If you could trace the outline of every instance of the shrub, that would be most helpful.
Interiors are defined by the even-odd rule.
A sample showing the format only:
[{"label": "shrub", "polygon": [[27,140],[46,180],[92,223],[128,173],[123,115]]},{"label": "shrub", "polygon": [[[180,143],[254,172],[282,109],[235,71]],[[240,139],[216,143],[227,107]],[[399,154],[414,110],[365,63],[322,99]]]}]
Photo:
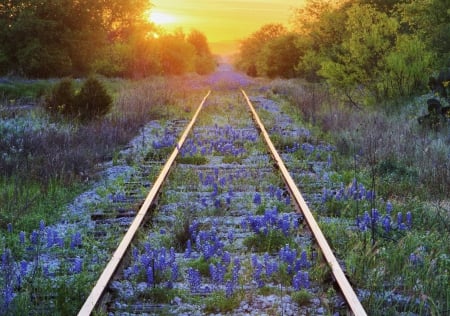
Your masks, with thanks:
[{"label": "shrub", "polygon": [[112,105],[112,99],[109,95],[104,87],[98,79],[91,77],[86,80],[79,94],[75,96],[74,104],[78,112],[77,117],[82,121],[99,118],[103,116],[108,113]]},{"label": "shrub", "polygon": [[71,119],[75,118],[81,121],[86,121],[100,118],[101,117],[108,113],[112,105],[112,98],[98,79],[91,77],[86,80],[78,94],[75,94],[73,84],[73,80],[69,79],[65,79],[55,86],[50,97],[46,100],[45,105],[46,109],[52,114],[60,114],[67,118]]},{"label": "shrub", "polygon": [[73,80],[66,78],[61,81],[54,87],[50,96],[45,102],[45,106],[48,111],[53,114],[67,114],[73,111],[74,97],[74,93]]}]

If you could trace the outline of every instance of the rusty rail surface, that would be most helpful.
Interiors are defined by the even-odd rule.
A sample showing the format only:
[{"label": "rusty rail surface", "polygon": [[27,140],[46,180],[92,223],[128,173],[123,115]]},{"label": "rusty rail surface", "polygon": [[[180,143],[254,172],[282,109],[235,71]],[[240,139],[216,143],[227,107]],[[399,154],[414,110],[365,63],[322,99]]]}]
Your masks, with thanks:
[{"label": "rusty rail surface", "polygon": [[367,315],[357,296],[340,266],[333,252],[310,210],[294,181],[289,173],[276,149],[273,144],[263,124],[250,100],[244,90],[240,89],[245,98],[252,114],[252,116],[258,127],[269,149],[270,153],[275,161],[294,200],[305,219],[317,242],[344,296],[351,310],[355,315],[360,316]]},{"label": "rusty rail surface", "polygon": [[80,316],[88,316],[94,311],[110,281],[120,264],[137,231],[141,225],[150,207],[154,201],[164,182],[174,162],[192,127],[195,123],[202,108],[211,91],[209,91],[202,101],[192,119],[186,128],[170,157],[167,161],[145,200],[139,211],[112,257],[104,270],[78,314]]}]

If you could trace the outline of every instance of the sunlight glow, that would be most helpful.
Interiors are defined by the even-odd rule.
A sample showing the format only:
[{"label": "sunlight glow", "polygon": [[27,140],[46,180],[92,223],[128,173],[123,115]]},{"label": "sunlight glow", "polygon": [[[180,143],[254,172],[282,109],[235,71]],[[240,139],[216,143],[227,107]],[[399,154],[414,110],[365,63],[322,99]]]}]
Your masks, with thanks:
[{"label": "sunlight glow", "polygon": [[150,13],[150,20],[156,24],[160,25],[169,24],[176,22],[176,18],[173,16],[165,13],[153,11],[153,12]]}]

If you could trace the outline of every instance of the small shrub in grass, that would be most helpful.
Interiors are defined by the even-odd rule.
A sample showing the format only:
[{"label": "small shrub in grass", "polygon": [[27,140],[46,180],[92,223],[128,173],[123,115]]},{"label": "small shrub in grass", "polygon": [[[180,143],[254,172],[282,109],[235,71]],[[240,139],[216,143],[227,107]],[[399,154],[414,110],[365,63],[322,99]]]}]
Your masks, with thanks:
[{"label": "small shrub in grass", "polygon": [[79,93],[75,93],[73,85],[73,80],[69,79],[65,79],[55,86],[51,94],[47,99],[45,106],[48,111],[53,114],[60,114],[68,118],[75,118],[81,121],[85,121],[97,119],[108,113],[112,106],[112,99],[100,81],[94,77],[90,77],[83,84]]},{"label": "small shrub in grass", "polygon": [[208,313],[221,313],[230,312],[239,307],[241,300],[239,296],[235,294],[230,297],[226,296],[225,292],[219,291],[214,293],[206,299],[204,311]]},{"label": "small shrub in grass", "polygon": [[198,270],[202,276],[210,277],[210,263],[215,264],[220,260],[216,258],[212,258],[208,260],[206,260],[203,256],[199,258],[194,260],[189,261],[187,264],[188,267]]},{"label": "small shrub in grass", "polygon": [[190,156],[178,157],[177,161],[182,164],[201,165],[207,164],[208,163],[208,159],[206,157],[199,155],[193,155],[195,156]]},{"label": "small shrub in grass", "polygon": [[291,296],[292,300],[300,306],[304,306],[310,303],[310,301],[312,298],[312,294],[307,291],[309,290],[303,289],[302,290],[292,293]]},{"label": "small shrub in grass", "polygon": [[224,155],[222,162],[228,164],[236,163],[241,165],[245,157],[243,156],[226,155],[225,157]]},{"label": "small shrub in grass", "polygon": [[150,287],[152,288],[147,288],[142,292],[139,295],[139,299],[147,299],[154,303],[169,304],[176,297],[184,296],[184,293],[179,289],[169,289],[165,287],[164,288],[160,287]]},{"label": "small shrub in grass", "polygon": [[77,111],[78,111],[77,116],[80,120],[84,121],[88,120],[97,119],[103,116],[108,113],[111,108],[112,104],[112,98],[107,92],[105,88],[99,80],[93,77],[89,77],[86,81],[81,88],[79,94],[75,96],[74,104]]},{"label": "small shrub in grass", "polygon": [[278,294],[279,290],[277,288],[268,286],[264,286],[260,288],[259,287],[258,292],[259,294],[265,296],[273,295],[274,294]]},{"label": "small shrub in grass", "polygon": [[267,252],[270,253],[274,253],[276,252],[285,245],[293,246],[294,244],[291,237],[285,236],[281,231],[275,230],[270,230],[267,235],[263,234],[255,234],[244,239],[243,243],[248,249],[252,249],[256,252],[261,253]]},{"label": "small shrub in grass", "polygon": [[60,81],[53,89],[51,95],[46,99],[45,106],[48,112],[52,114],[62,114],[66,115],[70,114],[74,111],[73,107],[74,103],[74,88],[72,79],[67,78]]}]

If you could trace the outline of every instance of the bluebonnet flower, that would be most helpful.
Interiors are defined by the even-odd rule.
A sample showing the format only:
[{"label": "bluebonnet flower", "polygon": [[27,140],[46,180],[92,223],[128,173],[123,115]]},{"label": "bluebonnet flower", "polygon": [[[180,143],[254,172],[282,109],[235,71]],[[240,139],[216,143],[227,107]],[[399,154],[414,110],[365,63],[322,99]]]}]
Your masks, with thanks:
[{"label": "bluebonnet flower", "polygon": [[303,250],[300,255],[300,259],[297,259],[296,264],[296,268],[295,266],[296,271],[299,271],[301,269],[306,269],[310,267],[311,267],[311,263],[308,260],[307,256],[307,252],[304,250]]},{"label": "bluebonnet flower", "polygon": [[201,282],[201,277],[200,273],[197,269],[189,268],[187,272],[187,277],[189,285],[191,292],[197,292],[200,290]]},{"label": "bluebonnet flower", "polygon": [[77,257],[74,260],[74,262],[71,271],[72,273],[77,274],[81,273],[82,269],[83,261],[81,258]]},{"label": "bluebonnet flower", "polygon": [[400,226],[402,224],[403,220],[403,214],[400,212],[398,212],[397,215],[397,225]]},{"label": "bluebonnet flower", "polygon": [[278,265],[276,261],[273,261],[269,259],[269,255],[266,253],[265,252],[264,259],[264,263],[267,277],[271,277],[272,275],[278,271]]},{"label": "bluebonnet flower", "polygon": [[234,235],[233,230],[229,230],[227,234],[227,238],[230,244],[232,244],[234,240]]},{"label": "bluebonnet flower", "polygon": [[177,263],[173,263],[172,265],[171,272],[171,281],[174,282],[178,279],[179,269],[179,268]]},{"label": "bluebonnet flower", "polygon": [[135,261],[138,261],[139,257],[139,252],[137,248],[133,247],[132,252],[132,256]]},{"label": "bluebonnet flower", "polygon": [[39,226],[39,230],[42,231],[45,229],[45,222],[42,220],[41,219]]},{"label": "bluebonnet flower", "polygon": [[397,217],[397,225],[399,230],[405,230],[406,228],[406,227],[403,222],[403,214],[400,212],[398,212]]},{"label": "bluebonnet flower", "polygon": [[310,286],[309,276],[308,272],[300,271],[298,271],[296,275],[293,278],[293,286],[296,291],[303,289],[308,289]]},{"label": "bluebonnet flower", "polygon": [[383,228],[387,234],[388,233],[389,233],[391,229],[391,223],[390,216],[389,218],[386,214],[386,216],[384,216],[382,224]]},{"label": "bluebonnet flower", "polygon": [[372,209],[372,223],[376,225],[378,223],[379,219],[380,215],[379,217],[379,213],[377,209]]},{"label": "bluebonnet flower", "polygon": [[279,256],[281,260],[289,265],[294,265],[294,261],[297,255],[295,249],[290,249],[289,245],[285,245],[279,252]]},{"label": "bluebonnet flower", "polygon": [[190,258],[191,257],[192,249],[191,245],[191,241],[190,238],[187,242],[187,246],[186,248],[184,257],[186,258]]},{"label": "bluebonnet flower", "polygon": [[386,204],[386,209],[387,215],[389,215],[390,216],[393,209],[393,206],[391,202],[389,200]]},{"label": "bluebonnet flower", "polygon": [[8,223],[7,225],[7,229],[8,233],[12,233],[13,229],[13,227],[12,223]]},{"label": "bluebonnet flower", "polygon": [[232,281],[227,281],[226,283],[225,294],[226,292],[226,297],[229,298],[233,296],[234,292],[234,285]]},{"label": "bluebonnet flower", "polygon": [[37,231],[33,230],[33,231],[30,236],[30,240],[33,245],[37,245],[37,244],[39,240],[39,235]]},{"label": "bluebonnet flower", "polygon": [[282,197],[282,193],[283,193],[281,189],[277,189],[276,192],[276,197],[278,201],[281,201]]},{"label": "bluebonnet flower", "polygon": [[289,206],[291,202],[291,200],[290,195],[287,195],[285,201],[285,205]]},{"label": "bluebonnet flower", "polygon": [[231,262],[231,257],[228,251],[225,251],[222,256],[222,262],[226,265],[224,266],[228,266]]},{"label": "bluebonnet flower", "polygon": [[327,160],[327,168],[330,168],[332,164],[332,158],[331,154],[329,154]]},{"label": "bluebonnet flower", "polygon": [[71,249],[74,249],[81,246],[82,244],[82,237],[80,232],[76,232],[76,233],[72,235],[70,246]]},{"label": "bluebonnet flower", "polygon": [[257,287],[260,288],[264,286],[264,283],[261,277],[262,275],[262,270],[263,266],[262,265],[258,260],[256,256],[257,255],[253,255],[251,261],[252,259],[253,273],[253,278],[256,283],[257,283]]},{"label": "bluebonnet flower", "polygon": [[260,205],[261,203],[261,195],[257,192],[256,192],[253,199],[253,203],[256,205]]},{"label": "bluebonnet flower", "polygon": [[289,215],[285,214],[283,217],[282,221],[281,219],[281,223],[280,227],[284,235],[287,236],[289,235],[290,223],[289,219]]},{"label": "bluebonnet flower", "polygon": [[20,273],[21,277],[25,277],[28,271],[28,262],[24,260],[23,259],[20,263]]},{"label": "bluebonnet flower", "polygon": [[21,231],[19,234],[19,240],[20,244],[24,244],[25,242],[26,235],[25,232]]},{"label": "bluebonnet flower", "polygon": [[235,257],[233,261],[232,279],[233,283],[236,284],[237,284],[239,276],[239,274],[241,266],[240,259],[237,257]]},{"label": "bluebonnet flower", "polygon": [[406,225],[409,227],[407,228],[411,228],[412,224],[412,215],[410,211],[409,210],[406,214]]}]

